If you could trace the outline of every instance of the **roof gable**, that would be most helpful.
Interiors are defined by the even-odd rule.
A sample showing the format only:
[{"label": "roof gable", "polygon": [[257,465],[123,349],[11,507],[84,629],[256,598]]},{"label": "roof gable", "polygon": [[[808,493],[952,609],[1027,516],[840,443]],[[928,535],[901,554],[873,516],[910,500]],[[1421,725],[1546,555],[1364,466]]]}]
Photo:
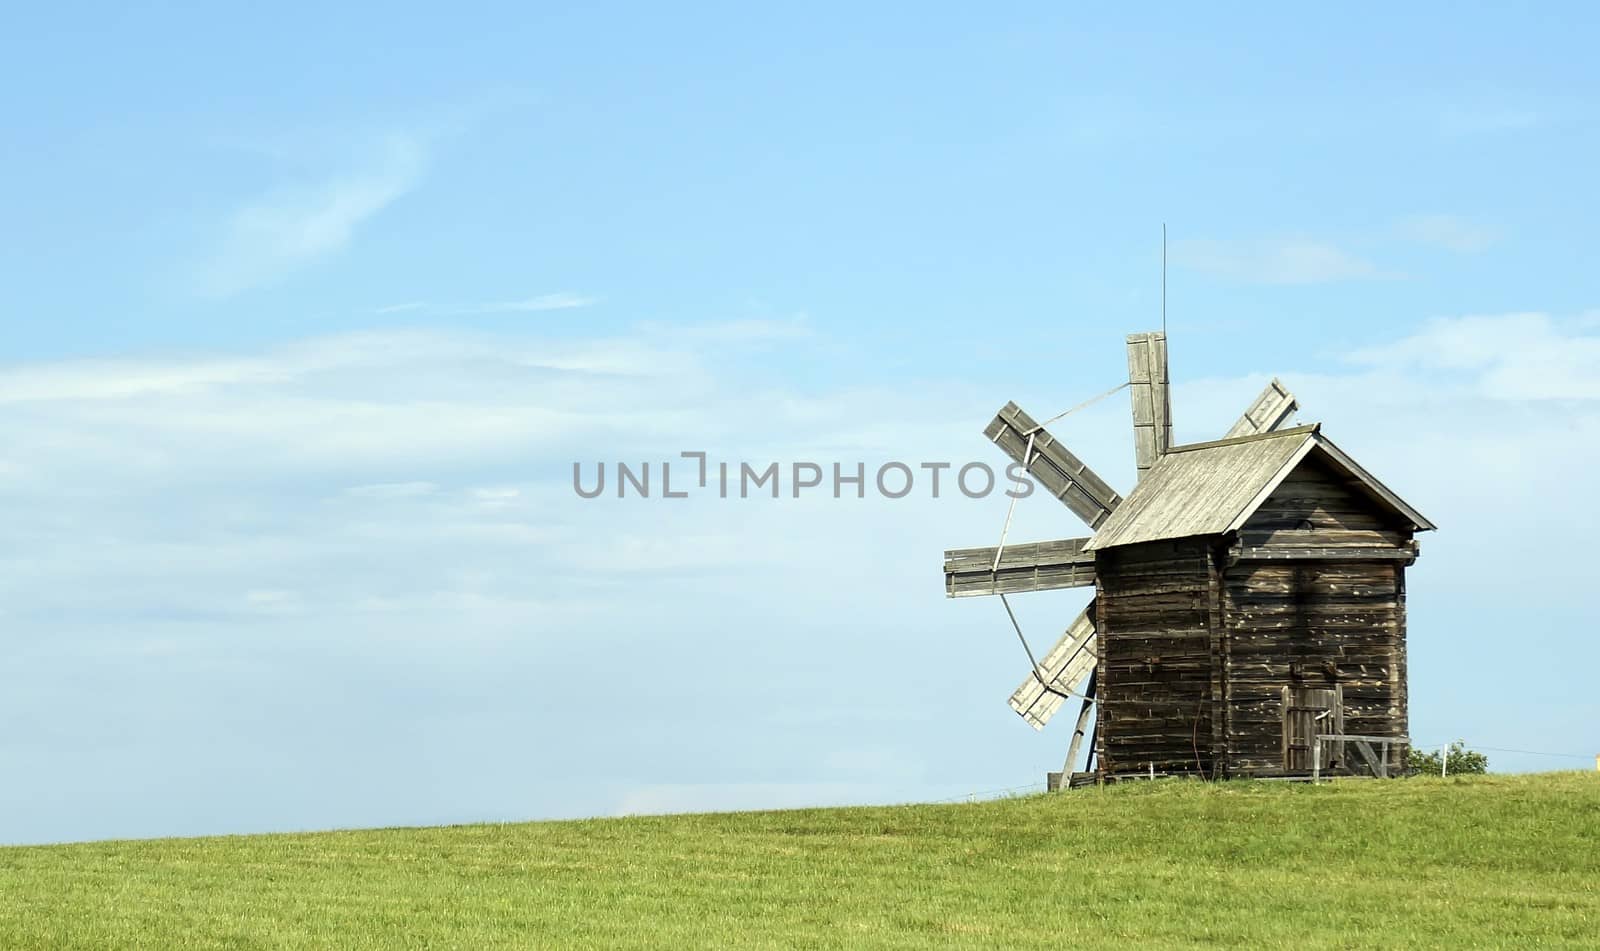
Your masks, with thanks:
[{"label": "roof gable", "polygon": [[1327,464],[1349,476],[1376,503],[1419,531],[1435,527],[1319,432],[1321,426],[1309,425],[1275,432],[1175,447],[1162,457],[1110,516],[1083,550],[1096,550],[1153,541],[1205,535],[1218,535],[1237,530],[1307,456],[1314,452]]},{"label": "roof gable", "polygon": [[1313,451],[1288,473],[1266,499],[1239,528],[1240,533],[1262,531],[1271,532],[1314,529],[1380,531],[1408,530],[1409,525],[1388,506],[1375,503],[1370,492],[1354,483],[1343,471],[1327,461],[1324,452]]}]

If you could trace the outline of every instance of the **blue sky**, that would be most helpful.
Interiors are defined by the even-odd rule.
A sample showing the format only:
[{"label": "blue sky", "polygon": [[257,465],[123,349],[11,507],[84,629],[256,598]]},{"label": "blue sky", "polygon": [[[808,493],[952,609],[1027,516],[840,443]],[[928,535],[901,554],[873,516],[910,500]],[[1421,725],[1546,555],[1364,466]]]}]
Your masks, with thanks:
[{"label": "blue sky", "polygon": [[[1600,659],[1587,565],[1600,411],[1600,294],[1593,265],[1596,14],[1582,5],[1515,14],[1486,7],[1349,8],[1320,14],[1174,8],[1141,20],[1042,5],[994,13],[966,7],[530,11],[519,6],[416,10],[277,6],[272,11],[43,9],[13,13],[0,43],[8,148],[0,152],[0,500],[0,653],[11,684],[0,695],[0,842],[935,798],[1031,783],[1060,762],[1067,730],[1030,731],[1003,703],[1026,668],[998,604],[941,598],[940,552],[997,538],[1004,500],[577,500],[569,484],[573,460],[657,460],[699,448],[726,460],[1001,460],[979,431],[1006,399],[1048,416],[1122,380],[1122,335],[1160,324],[1160,224],[1170,227],[1169,310],[1178,438],[1214,437],[1275,373],[1331,435],[1441,526],[1410,577],[1412,734],[1572,756],[1490,755],[1504,769],[1579,767],[1600,747],[1590,672]],[[1117,397],[1062,423],[1057,434],[1121,489],[1133,482],[1126,400]],[[1048,647],[1085,595],[1060,591],[1016,600],[1035,649]],[[1072,515],[1041,498],[1019,503],[1013,539],[1081,534]]]}]

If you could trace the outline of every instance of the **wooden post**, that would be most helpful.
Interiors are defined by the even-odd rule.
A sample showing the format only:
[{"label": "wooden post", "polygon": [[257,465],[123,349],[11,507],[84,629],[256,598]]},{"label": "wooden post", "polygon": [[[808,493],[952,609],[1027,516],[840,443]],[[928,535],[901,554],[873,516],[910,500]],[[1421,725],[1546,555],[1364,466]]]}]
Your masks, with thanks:
[{"label": "wooden post", "polygon": [[[1063,766],[1063,776],[1070,781],[1081,745],[1084,738],[1088,720],[1096,694],[1098,667],[1091,671],[1084,693],[1084,696],[1067,756]],[[1063,788],[1068,784],[1064,781]]]},{"label": "wooden post", "polygon": [[1090,736],[1085,762],[1085,772],[1092,771],[1099,765],[1103,765],[1103,761],[1098,761],[1099,751],[1099,735],[1100,717],[1096,716]]}]

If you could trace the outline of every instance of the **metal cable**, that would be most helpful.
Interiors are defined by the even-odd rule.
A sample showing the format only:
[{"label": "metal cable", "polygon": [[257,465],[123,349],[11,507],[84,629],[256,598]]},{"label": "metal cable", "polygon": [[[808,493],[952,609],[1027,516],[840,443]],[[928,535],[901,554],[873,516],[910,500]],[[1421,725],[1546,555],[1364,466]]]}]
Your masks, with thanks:
[{"label": "metal cable", "polygon": [[1004,593],[1000,593],[1000,598],[1022,646],[1029,659],[1033,675],[1045,691],[1063,698],[1074,697],[1093,704],[1095,698],[1064,688],[1058,689],[1045,680],[1041,673],[1041,669],[1030,648],[1011,609]]},{"label": "metal cable", "polygon": [[[1046,681],[1004,593],[1000,593],[1000,598],[1021,644],[1029,659],[1033,675],[1045,692],[1064,698],[1072,697],[1094,704],[1094,698],[1069,689],[1059,689]],[[1032,461],[1036,434],[1042,431],[1044,427],[1092,405],[1131,385],[1131,381],[1126,381],[1034,426],[1025,432],[1028,439],[1022,461],[1024,472]],[[991,568],[992,575],[997,573],[1019,494],[1012,492],[1000,539]],[[1016,485],[1023,480],[1019,476]]]},{"label": "metal cable", "polygon": [[[997,572],[1016,505],[1020,493],[1012,490],[1009,504],[1000,539],[991,568],[992,575]],[[1032,459],[1034,442],[1034,435],[1029,434],[1022,463],[1025,472]],[[1023,480],[1020,474],[1014,482],[1014,486],[1020,486]]]},{"label": "metal cable", "polygon": [[[1544,756],[1549,757],[1588,760],[1592,754],[1578,754],[1489,747],[1463,740],[1455,740],[1450,742],[1460,742],[1470,751],[1483,751]],[[1426,743],[1413,741],[1410,745],[1412,749],[1426,750],[1449,745],[1449,743]]]},{"label": "metal cable", "polygon": [[1033,435],[1048,425],[1098,402],[1131,385],[1131,381],[1125,381],[1112,388],[1036,425],[1025,432],[1025,435]]}]

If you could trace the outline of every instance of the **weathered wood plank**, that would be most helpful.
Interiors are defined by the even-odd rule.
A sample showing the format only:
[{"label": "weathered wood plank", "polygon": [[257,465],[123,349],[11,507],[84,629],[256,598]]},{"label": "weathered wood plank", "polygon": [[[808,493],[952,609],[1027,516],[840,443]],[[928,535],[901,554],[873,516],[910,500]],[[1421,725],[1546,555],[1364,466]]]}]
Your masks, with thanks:
[{"label": "weathered wood plank", "polygon": [[1002,551],[996,568],[996,547],[952,550],[945,552],[944,572],[947,597],[964,597],[1088,586],[1094,584],[1094,553],[1081,550],[1088,538],[1007,545]]},{"label": "weathered wood plank", "polygon": [[1167,452],[1172,443],[1166,335],[1163,331],[1132,334],[1127,337],[1127,350],[1137,472],[1140,478]]},{"label": "weathered wood plank", "polygon": [[1236,547],[1230,550],[1230,556],[1237,561],[1261,560],[1266,561],[1325,561],[1329,560],[1368,561],[1387,561],[1408,565],[1414,563],[1418,553],[1411,549],[1348,547]]},{"label": "weathered wood plank", "polygon": [[1315,527],[1310,528],[1270,527],[1262,529],[1248,523],[1238,534],[1238,544],[1246,547],[1329,548],[1405,548],[1411,540],[1399,532],[1371,530]]}]

